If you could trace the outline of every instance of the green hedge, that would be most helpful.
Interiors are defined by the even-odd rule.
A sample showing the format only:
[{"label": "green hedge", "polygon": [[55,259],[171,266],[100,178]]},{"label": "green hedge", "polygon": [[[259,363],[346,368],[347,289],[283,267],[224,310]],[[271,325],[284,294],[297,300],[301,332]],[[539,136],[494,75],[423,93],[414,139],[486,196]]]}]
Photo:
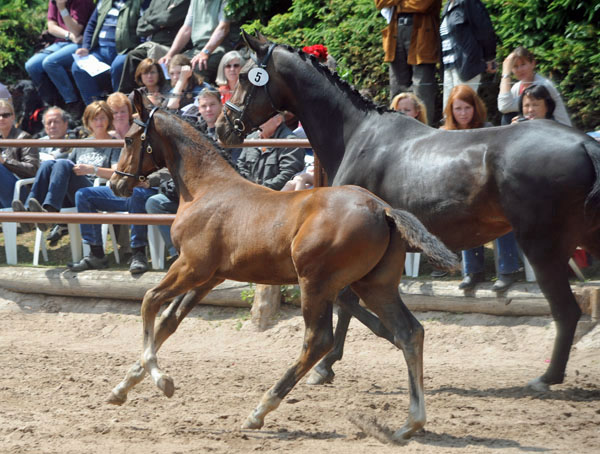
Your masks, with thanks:
[{"label": "green hedge", "polygon": [[[499,39],[497,52],[499,64],[510,51],[521,44],[529,48],[537,55],[539,72],[552,78],[557,85],[577,126],[585,130],[595,129],[600,123],[600,2],[586,2],[579,0],[482,0],[487,7]],[[257,21],[243,27],[249,31],[257,29],[275,40],[298,47],[318,43],[325,44],[338,61],[340,74],[349,82],[370,91],[377,102],[386,103],[388,98],[387,85],[388,81],[387,66],[383,64],[383,52],[381,47],[380,30],[385,27],[385,22],[376,9],[373,0],[294,0],[289,12],[272,17],[266,26]],[[497,118],[494,96],[497,91],[498,77],[487,77],[483,79],[490,84],[483,92],[492,119]]]}]

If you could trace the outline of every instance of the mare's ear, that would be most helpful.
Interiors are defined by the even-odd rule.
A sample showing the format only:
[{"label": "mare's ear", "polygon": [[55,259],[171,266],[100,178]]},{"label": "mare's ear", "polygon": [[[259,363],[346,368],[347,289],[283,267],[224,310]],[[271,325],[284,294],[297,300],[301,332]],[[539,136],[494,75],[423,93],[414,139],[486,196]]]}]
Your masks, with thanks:
[{"label": "mare's ear", "polygon": [[146,96],[141,89],[135,89],[133,97],[133,106],[135,110],[138,114],[141,120],[145,122],[149,114],[149,109],[150,111],[152,107],[152,103]]},{"label": "mare's ear", "polygon": [[259,54],[260,48],[268,44],[268,40],[264,36],[258,32],[256,37],[253,36],[247,33],[242,29],[242,37],[249,49]]}]

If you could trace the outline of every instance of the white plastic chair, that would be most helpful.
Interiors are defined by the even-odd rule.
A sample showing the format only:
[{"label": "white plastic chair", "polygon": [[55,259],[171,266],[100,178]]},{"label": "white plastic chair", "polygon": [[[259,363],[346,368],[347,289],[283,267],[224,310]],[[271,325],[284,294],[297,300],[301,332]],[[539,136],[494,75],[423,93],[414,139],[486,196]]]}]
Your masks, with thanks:
[{"label": "white plastic chair", "polygon": [[[2,226],[5,245],[6,263],[10,265],[16,265],[18,261],[17,256],[17,222],[2,222]],[[13,196],[13,200],[16,200],[20,198],[20,194],[21,188],[25,185],[33,184],[36,178],[32,178],[18,179],[15,184]],[[9,212],[13,212],[12,207],[0,209],[0,211]]]}]

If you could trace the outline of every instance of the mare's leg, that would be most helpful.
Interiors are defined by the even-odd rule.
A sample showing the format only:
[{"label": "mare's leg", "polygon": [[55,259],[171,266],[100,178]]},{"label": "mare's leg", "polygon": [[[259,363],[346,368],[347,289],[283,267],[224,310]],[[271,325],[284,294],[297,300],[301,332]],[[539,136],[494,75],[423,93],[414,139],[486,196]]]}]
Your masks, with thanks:
[{"label": "mare's leg", "polygon": [[380,320],[369,311],[360,306],[358,297],[348,286],[339,293],[336,303],[338,306],[338,317],[335,330],[334,339],[334,348],[315,366],[307,380],[307,384],[312,385],[330,383],[333,381],[335,374],[332,367],[335,362],[342,359],[345,340],[351,317],[354,316],[378,336],[386,339],[392,343],[394,343],[393,337],[390,331],[382,324]]},{"label": "mare's leg", "polygon": [[[157,351],[165,341],[175,332],[179,325],[192,309],[206,294],[209,290],[201,292],[196,288],[174,299],[169,306],[163,313],[159,322],[155,338]],[[119,383],[112,391],[106,402],[117,405],[121,405],[126,401],[129,390],[142,381],[146,374],[145,370],[141,365],[139,359],[130,369],[121,383]]]},{"label": "mare's leg", "polygon": [[[278,382],[264,394],[259,404],[248,417],[242,428],[260,429],[263,425],[265,415],[276,409],[284,398],[296,384],[333,345],[332,318],[332,309],[335,293],[328,297],[323,297],[321,293],[300,282],[302,309],[305,325],[305,332],[303,345],[301,353],[295,364],[289,368]],[[326,285],[322,281],[318,284]]]},{"label": "mare's leg", "polygon": [[565,371],[578,321],[581,315],[581,311],[572,292],[568,279],[568,266],[567,259],[563,257],[559,258],[555,257],[549,258],[545,257],[539,258],[532,254],[525,252],[535,272],[539,286],[549,303],[556,328],[556,334],[550,363],[545,373],[541,376],[529,382],[528,386],[541,391],[549,390],[549,385],[563,383]]}]

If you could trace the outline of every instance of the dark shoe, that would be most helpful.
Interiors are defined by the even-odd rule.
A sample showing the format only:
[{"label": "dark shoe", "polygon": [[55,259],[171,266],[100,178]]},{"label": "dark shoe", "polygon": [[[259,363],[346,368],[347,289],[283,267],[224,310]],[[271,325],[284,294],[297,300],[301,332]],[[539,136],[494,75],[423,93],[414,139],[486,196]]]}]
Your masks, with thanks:
[{"label": "dark shoe", "polygon": [[48,240],[50,246],[55,246],[62,237],[68,235],[68,229],[67,225],[61,224],[56,224],[52,229],[46,239]]},{"label": "dark shoe", "polygon": [[145,273],[149,269],[147,257],[146,257],[145,253],[137,252],[132,256],[129,270],[132,275],[136,275]]},{"label": "dark shoe", "polygon": [[101,258],[97,257],[93,255],[90,255],[85,257],[78,262],[70,262],[67,264],[68,268],[72,271],[77,272],[88,270],[99,269],[103,269],[108,267],[108,258],[105,256]]},{"label": "dark shoe", "polygon": [[431,277],[434,278],[440,278],[445,276],[449,273],[447,271],[439,270],[435,270],[431,273]]},{"label": "dark shoe", "polygon": [[458,287],[459,289],[464,290],[472,289],[479,283],[484,282],[485,278],[483,272],[476,273],[470,273],[465,276],[461,282]]},{"label": "dark shoe", "polygon": [[65,104],[65,110],[69,115],[74,122],[80,121],[82,116],[85,109],[83,102],[78,100],[78,101],[70,103]]},{"label": "dark shoe", "polygon": [[[11,205],[13,210],[13,212],[24,212],[28,211],[20,200],[16,199],[18,200],[13,200]],[[31,231],[33,229],[33,225],[30,223],[20,223],[21,231],[22,233],[26,233]]]},{"label": "dark shoe", "polygon": [[[28,200],[29,211],[34,212],[47,212],[47,210],[43,208],[41,204],[33,197]],[[37,223],[36,225],[40,230],[45,232],[46,231],[50,229],[50,225],[49,224],[41,223]]]},{"label": "dark shoe", "polygon": [[517,281],[517,276],[515,272],[510,274],[500,274],[496,282],[493,284],[492,289],[493,291],[500,292],[506,291],[511,285]]}]

